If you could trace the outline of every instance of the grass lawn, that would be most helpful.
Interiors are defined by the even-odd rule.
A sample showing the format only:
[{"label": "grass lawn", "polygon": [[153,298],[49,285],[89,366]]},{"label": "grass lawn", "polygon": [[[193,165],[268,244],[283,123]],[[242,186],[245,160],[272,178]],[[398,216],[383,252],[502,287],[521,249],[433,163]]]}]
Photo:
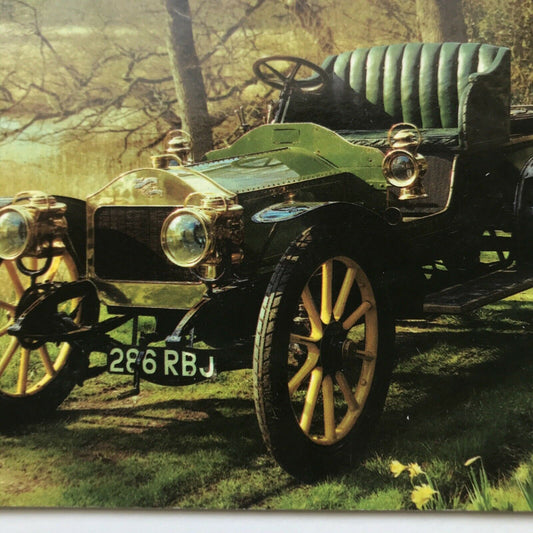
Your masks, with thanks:
[{"label": "grass lawn", "polygon": [[[163,507],[209,509],[299,509],[380,510],[415,509],[409,497],[413,488],[407,472],[394,479],[390,471],[391,460],[419,464],[439,492],[427,507],[467,509],[529,510],[527,502],[518,485],[533,475],[533,367],[531,360],[533,341],[533,291],[528,291],[463,317],[437,317],[422,321],[409,321],[398,324],[397,342],[398,362],[384,413],[365,460],[340,476],[314,485],[302,485],[283,472],[266,453],[256,422],[252,398],[252,373],[248,370],[221,373],[216,380],[182,388],[166,388],[142,382],[140,396],[119,400],[117,395],[131,388],[131,379],[104,375],[75,390],[52,419],[42,423],[23,426],[0,434],[0,506],[125,507]],[[487,479],[471,497],[472,487],[485,471]],[[475,455],[482,457],[466,468],[464,462]],[[412,484],[428,482],[422,474]]]}]

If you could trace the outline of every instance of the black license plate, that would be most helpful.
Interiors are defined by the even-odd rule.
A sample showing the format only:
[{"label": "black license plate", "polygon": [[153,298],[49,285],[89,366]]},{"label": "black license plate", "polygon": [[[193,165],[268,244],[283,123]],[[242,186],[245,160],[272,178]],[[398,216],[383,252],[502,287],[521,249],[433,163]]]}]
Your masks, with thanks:
[{"label": "black license plate", "polygon": [[[214,351],[189,349],[175,349],[164,347],[149,347],[146,352],[139,369],[141,378],[154,383],[166,385],[183,385],[205,380],[214,376],[216,372]],[[107,356],[107,368],[109,373],[127,375],[133,375],[137,358],[139,353],[139,347],[131,346],[122,346],[111,349]]]}]

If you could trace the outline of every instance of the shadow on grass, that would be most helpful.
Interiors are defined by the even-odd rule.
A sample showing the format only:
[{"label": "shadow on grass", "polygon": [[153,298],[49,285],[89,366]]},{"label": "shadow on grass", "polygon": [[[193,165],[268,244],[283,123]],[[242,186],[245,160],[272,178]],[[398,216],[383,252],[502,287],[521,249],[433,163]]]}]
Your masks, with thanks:
[{"label": "shadow on grass", "polygon": [[[176,399],[125,407],[93,407],[60,410],[47,422],[10,430],[6,435],[21,450],[42,450],[43,455],[54,455],[53,463],[66,481],[63,494],[64,505],[86,507],[155,507],[182,506],[191,494],[208,491],[223,480],[253,478],[257,475],[263,479],[260,499],[250,488],[232,496],[227,495],[229,507],[238,508],[247,507],[273,493],[294,484],[294,480],[283,474],[265,454],[251,401],[240,399],[215,399],[190,401]],[[264,483],[270,476],[274,469],[278,478],[275,483]],[[215,499],[213,507],[225,507],[223,503]]]},{"label": "shadow on grass", "polygon": [[393,376],[393,383],[384,414],[376,436],[378,453],[400,455],[404,459],[419,460],[416,456],[460,464],[473,455],[483,455],[485,467],[493,479],[511,472],[521,461],[529,458],[533,450],[533,402],[531,387],[533,372],[531,361],[533,349],[533,305],[528,302],[507,301],[465,317],[445,317],[427,324],[426,329],[412,331],[412,327],[421,328],[422,322],[409,323],[399,332],[397,340],[398,363]]},{"label": "shadow on grass", "polygon": [[[89,385],[90,397],[85,393],[69,402],[48,421],[11,430],[3,435],[22,457],[27,454],[48,465],[63,485],[61,505],[85,507],[150,507],[241,508],[269,506],[291,501],[291,493],[310,491],[282,472],[266,453],[256,421],[251,395],[242,398],[243,387],[250,387],[249,374],[230,373],[217,384],[202,384],[191,393],[186,389],[146,388],[139,399],[115,400],[119,390],[104,384]],[[429,323],[408,323],[418,331],[401,328],[398,337],[399,360],[384,414],[371,443],[367,460],[347,471],[345,475],[330,481],[348,499],[337,502],[324,494],[308,508],[357,508],[358,502],[372,493],[396,486],[388,470],[390,458],[427,463],[444,472],[439,480],[439,489],[452,496],[459,482],[446,474],[473,455],[482,455],[491,480],[508,473],[533,452],[533,401],[531,397],[533,333],[529,325],[533,312],[533,306],[517,302],[503,302],[496,311],[492,308],[465,319],[442,319]],[[458,477],[463,484],[468,479],[464,468]]]}]

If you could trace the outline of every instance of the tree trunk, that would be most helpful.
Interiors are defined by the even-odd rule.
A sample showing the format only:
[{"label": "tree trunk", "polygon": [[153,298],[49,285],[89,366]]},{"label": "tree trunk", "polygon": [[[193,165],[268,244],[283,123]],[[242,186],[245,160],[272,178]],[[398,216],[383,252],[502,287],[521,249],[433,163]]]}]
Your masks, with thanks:
[{"label": "tree trunk", "polygon": [[422,41],[427,42],[444,42],[448,41],[467,42],[466,27],[461,0],[416,0],[416,11],[419,30]]},{"label": "tree trunk", "polygon": [[213,147],[211,123],[207,108],[207,101],[204,83],[194,41],[190,8],[188,0],[165,0],[169,18],[168,49],[171,65],[172,74],[174,81],[183,128],[190,133],[192,141],[192,152],[194,160],[198,160]]}]

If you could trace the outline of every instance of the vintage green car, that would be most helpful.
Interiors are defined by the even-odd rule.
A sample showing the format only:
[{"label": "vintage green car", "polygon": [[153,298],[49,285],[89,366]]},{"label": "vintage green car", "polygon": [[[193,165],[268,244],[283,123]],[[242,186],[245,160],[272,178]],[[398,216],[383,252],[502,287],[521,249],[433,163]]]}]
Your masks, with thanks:
[{"label": "vintage green car", "polygon": [[[507,48],[471,43],[420,44],[412,43],[358,49],[327,58],[321,67],[291,56],[274,56],[257,61],[253,70],[263,82],[281,90],[279,102],[266,123],[245,133],[230,147],[209,152],[201,162],[185,163],[186,149],[179,134],[170,139],[168,151],[153,158],[153,167],[124,173],[83,201],[31,191],[6,199],[0,213],[0,255],[4,277],[0,306],[5,317],[0,334],[0,418],[4,422],[42,416],[62,403],[74,386],[103,371],[132,375],[136,392],[141,379],[165,385],[183,385],[214,378],[222,370],[253,367],[255,409],[265,444],[283,468],[301,479],[314,479],[360,457],[383,407],[393,367],[395,320],[435,313],[462,313],[533,286],[533,108],[510,105],[510,53]],[[119,342],[110,332],[131,321],[132,343]],[[139,334],[138,318],[156,317],[155,332]],[[107,366],[90,364],[92,352],[107,353]]]}]

